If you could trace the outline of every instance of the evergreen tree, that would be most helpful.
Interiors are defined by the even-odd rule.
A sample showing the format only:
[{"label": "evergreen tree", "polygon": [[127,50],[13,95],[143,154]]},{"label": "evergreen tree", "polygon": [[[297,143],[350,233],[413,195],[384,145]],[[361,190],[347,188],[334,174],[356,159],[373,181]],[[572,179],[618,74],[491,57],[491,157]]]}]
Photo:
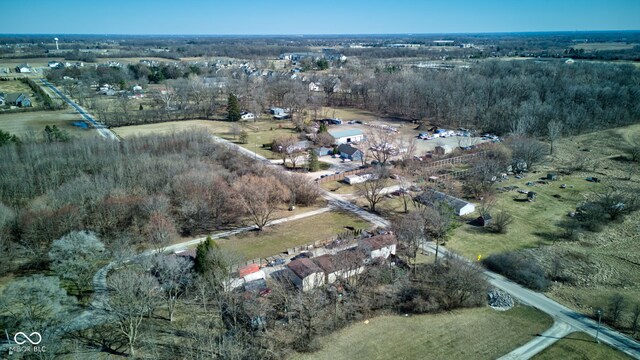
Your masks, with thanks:
[{"label": "evergreen tree", "polygon": [[13,135],[8,132],[3,132],[5,131],[0,130],[0,146],[7,145],[13,143],[19,143],[19,138],[15,135]]},{"label": "evergreen tree", "polygon": [[314,172],[319,170],[320,166],[319,162],[318,155],[314,149],[312,149],[310,153],[309,162],[309,171]]},{"label": "evergreen tree", "polygon": [[325,122],[321,123],[319,128],[318,133],[324,133],[328,132],[328,129],[325,123],[323,123]]},{"label": "evergreen tree", "polygon": [[233,94],[229,94],[228,101],[227,109],[228,113],[227,118],[230,121],[239,121],[241,118],[240,110],[238,101],[237,97]]},{"label": "evergreen tree", "polygon": [[218,247],[216,243],[212,239],[210,236],[207,236],[206,240],[202,242],[198,245],[196,250],[195,269],[198,273],[203,274],[211,271],[213,264],[211,264],[209,254],[212,250],[216,250]]}]

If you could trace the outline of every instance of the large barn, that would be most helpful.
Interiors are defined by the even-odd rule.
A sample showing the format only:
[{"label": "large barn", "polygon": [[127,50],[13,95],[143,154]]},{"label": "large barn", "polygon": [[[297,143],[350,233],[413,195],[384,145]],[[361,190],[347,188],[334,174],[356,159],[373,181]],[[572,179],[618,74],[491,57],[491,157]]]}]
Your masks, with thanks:
[{"label": "large barn", "polygon": [[348,129],[344,130],[331,130],[327,131],[333,136],[335,140],[337,145],[344,144],[361,141],[364,139],[364,135],[362,131],[357,129]]}]

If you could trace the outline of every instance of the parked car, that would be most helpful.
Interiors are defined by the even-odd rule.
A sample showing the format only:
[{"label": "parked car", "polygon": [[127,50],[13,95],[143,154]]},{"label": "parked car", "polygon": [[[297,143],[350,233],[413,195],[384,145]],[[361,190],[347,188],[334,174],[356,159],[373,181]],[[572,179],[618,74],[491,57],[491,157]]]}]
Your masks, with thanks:
[{"label": "parked car", "polygon": [[303,252],[291,258],[292,261],[295,260],[303,258],[311,258],[312,256],[313,255],[309,252]]},{"label": "parked car", "polygon": [[281,258],[277,258],[275,259],[270,261],[267,265],[270,267],[281,265],[283,265],[285,262],[285,260]]}]

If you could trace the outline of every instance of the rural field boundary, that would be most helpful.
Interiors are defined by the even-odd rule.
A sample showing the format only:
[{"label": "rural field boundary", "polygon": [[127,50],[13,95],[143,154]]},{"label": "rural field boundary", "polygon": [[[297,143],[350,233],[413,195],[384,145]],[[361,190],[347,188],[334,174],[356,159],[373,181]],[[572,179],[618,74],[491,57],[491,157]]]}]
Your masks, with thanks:
[{"label": "rural field boundary", "polygon": [[352,175],[364,173],[370,171],[372,171],[368,168],[361,168],[363,169],[359,169],[348,171],[342,172],[338,174],[335,174],[329,175],[323,178],[316,180],[316,182],[321,183],[327,182],[330,181],[339,181],[343,179],[347,176]]}]

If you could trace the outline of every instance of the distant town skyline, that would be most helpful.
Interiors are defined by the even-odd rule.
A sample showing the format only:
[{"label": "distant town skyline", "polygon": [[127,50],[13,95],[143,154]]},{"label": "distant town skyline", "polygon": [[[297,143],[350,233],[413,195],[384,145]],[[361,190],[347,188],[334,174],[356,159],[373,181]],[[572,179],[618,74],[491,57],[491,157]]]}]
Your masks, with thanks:
[{"label": "distant town skyline", "polygon": [[19,15],[17,8],[11,16],[5,16],[0,24],[0,34],[83,34],[162,35],[245,35],[350,34],[467,33],[630,30],[640,30],[640,0],[544,0],[536,1],[488,0],[408,1],[368,0],[309,2],[282,0],[246,0],[241,3],[200,0],[181,2],[162,0],[139,0],[135,1],[113,0],[109,2],[79,2],[67,0],[50,1],[34,0]]}]

